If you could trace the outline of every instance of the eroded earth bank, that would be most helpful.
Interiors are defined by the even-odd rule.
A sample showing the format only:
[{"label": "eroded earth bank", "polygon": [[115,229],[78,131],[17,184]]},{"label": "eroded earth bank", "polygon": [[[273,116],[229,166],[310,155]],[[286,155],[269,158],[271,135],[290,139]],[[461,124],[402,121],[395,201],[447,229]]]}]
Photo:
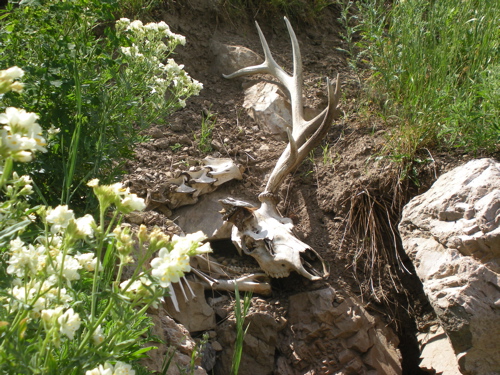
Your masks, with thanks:
[{"label": "eroded earth bank", "polygon": [[[440,175],[467,161],[433,154],[433,161],[419,171],[419,185],[399,180],[400,170],[377,157],[387,138],[387,127],[379,117],[359,108],[364,78],[348,67],[338,18],[340,9],[331,5],[315,23],[291,18],[302,52],[305,117],[317,115],[328,103],[326,78],[334,79],[339,73],[340,115],[317,148],[279,185],[279,213],[293,222],[295,237],[315,250],[327,265],[328,278],[313,281],[294,272],[283,278],[268,278],[253,257],[239,254],[228,235],[212,240],[214,266],[202,272],[225,282],[240,278],[258,283],[246,321],[249,325],[239,374],[499,374],[496,360],[486,358],[499,345],[490,338],[498,336],[499,312],[497,208],[498,165],[492,159],[455,173],[464,178],[448,177],[452,182],[410,206],[417,207],[402,218],[403,208],[411,199],[427,191]],[[268,82],[270,76],[259,75],[225,80],[222,75],[262,61],[263,53],[253,19],[258,20],[276,62],[290,72],[293,68],[291,45],[286,26],[281,16],[253,12],[235,17],[220,10],[213,0],[190,0],[186,2],[169,2],[154,18],[166,21],[174,32],[186,35],[187,43],[173,58],[205,86],[201,93],[164,123],[154,124],[146,133],[150,140],[137,146],[135,160],[128,165],[129,174],[123,178],[131,190],[148,201],[147,211],[127,217],[131,225],[158,226],[170,233],[188,233],[203,230],[208,237],[223,226],[222,199],[232,198],[259,207],[259,197],[288,140],[282,126],[291,120],[286,88]],[[192,351],[199,347],[195,374],[229,374],[235,338],[234,293],[203,288],[204,277],[195,276],[189,281],[195,297],[188,292],[188,302],[178,289],[179,313],[170,301],[153,313],[156,334],[168,344],[153,352],[149,365],[159,372],[165,354],[175,353],[168,374],[178,374],[189,367]],[[474,179],[479,187],[473,194],[454,191]],[[423,244],[437,238],[430,253],[421,253]],[[234,212],[251,216],[253,208],[239,208]],[[235,166],[237,170],[227,178],[223,172]],[[406,249],[406,255],[398,228],[400,221]],[[489,340],[483,336],[488,326],[492,330]],[[222,158],[222,168],[212,165]],[[323,267],[308,259],[313,268]],[[200,346],[203,335],[208,341]]]}]

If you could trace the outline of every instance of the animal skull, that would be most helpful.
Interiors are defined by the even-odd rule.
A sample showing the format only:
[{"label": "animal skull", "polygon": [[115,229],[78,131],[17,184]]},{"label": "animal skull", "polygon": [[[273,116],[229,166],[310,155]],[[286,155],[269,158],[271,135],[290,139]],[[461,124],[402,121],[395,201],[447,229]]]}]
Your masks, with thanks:
[{"label": "animal skull", "polygon": [[231,240],[239,250],[255,258],[264,272],[271,277],[278,278],[288,277],[294,271],[311,280],[318,280],[328,276],[327,267],[320,255],[309,246],[295,237],[292,231],[293,225],[290,219],[281,217],[273,208],[263,203],[258,210],[247,203],[228,198],[220,201],[226,212],[224,218],[227,222],[232,224]]}]

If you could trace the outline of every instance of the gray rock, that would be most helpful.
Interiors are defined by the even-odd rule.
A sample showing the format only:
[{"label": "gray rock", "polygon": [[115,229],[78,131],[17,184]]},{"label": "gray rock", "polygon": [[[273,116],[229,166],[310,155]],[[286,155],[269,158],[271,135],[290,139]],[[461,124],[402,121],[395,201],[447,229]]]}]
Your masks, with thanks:
[{"label": "gray rock", "polygon": [[268,82],[260,82],[245,89],[245,97],[243,105],[250,117],[259,124],[260,129],[271,134],[277,139],[287,141],[288,137],[286,131],[287,127],[291,129],[292,118],[291,117],[291,108],[289,102],[282,94],[278,86]]},{"label": "gray rock", "polygon": [[421,333],[416,336],[418,340],[421,348],[421,357],[420,368],[430,372],[434,371],[436,373],[443,375],[460,375],[458,363],[449,339],[441,326],[436,326],[427,333]]},{"label": "gray rock", "polygon": [[402,220],[399,227],[405,250],[414,263],[418,275],[424,286],[424,290],[453,346],[462,374],[492,375],[500,373],[500,340],[500,310],[497,304],[500,299],[500,215],[500,164],[491,159],[481,159],[472,161],[441,176],[426,193],[412,199],[404,209]]},{"label": "gray rock", "polygon": [[[216,328],[215,313],[213,308],[208,305],[205,298],[205,293],[203,285],[196,282],[188,281],[195,295],[196,296],[186,301],[180,288],[178,283],[173,284],[179,306],[179,311],[176,310],[170,298],[165,298],[165,308],[169,315],[184,326],[189,332],[195,332],[212,330]],[[192,297],[186,286],[184,286],[187,296]]]},{"label": "gray rock", "polygon": [[297,294],[290,297],[288,314],[289,329],[284,330],[281,336],[279,349],[283,353],[291,352],[287,356],[294,359],[293,363],[289,363],[288,367],[281,363],[282,368],[292,368],[296,369],[292,374],[314,373],[321,374],[365,374],[396,375],[402,373],[400,352],[397,348],[399,340],[392,330],[378,318],[370,314],[363,308],[362,303],[353,297],[338,298],[332,287],[319,290]]},{"label": "gray rock", "polygon": [[228,45],[213,41],[211,45],[211,49],[215,57],[214,65],[213,66],[215,70],[222,74],[230,74],[245,67],[253,65],[257,65],[263,62],[263,59],[257,54],[248,48],[241,46]]}]

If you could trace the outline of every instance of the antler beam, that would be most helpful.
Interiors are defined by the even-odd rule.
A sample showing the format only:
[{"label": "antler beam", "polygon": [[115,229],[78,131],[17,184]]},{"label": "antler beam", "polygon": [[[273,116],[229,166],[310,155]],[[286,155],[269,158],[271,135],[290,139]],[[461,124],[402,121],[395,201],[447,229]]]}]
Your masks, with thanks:
[{"label": "antler beam", "polygon": [[287,130],[289,142],[268,179],[265,190],[259,195],[261,206],[257,209],[247,203],[228,198],[220,201],[226,212],[224,219],[231,229],[231,239],[240,252],[242,251],[256,259],[263,270],[271,277],[286,277],[293,271],[311,280],[326,278],[329,274],[325,263],[319,254],[306,244],[296,238],[292,230],[294,225],[290,219],[281,217],[276,208],[279,188],[288,174],[296,168],[307,156],[310,151],[319,144],[326,135],[334,119],[339,116],[338,102],[340,96],[338,78],[332,83],[327,79],[328,95],[328,106],[317,116],[311,120],[305,120],[302,92],[303,84],[301,55],[298,41],[289,21],[285,19],[292,43],[294,68],[292,76],[288,74],[276,62],[272,56],[267,42],[258,24],[257,28],[266,59],[262,64],[244,68],[223,77],[232,78],[250,74],[269,74],[276,78],[285,88],[290,99],[292,111],[292,125]]},{"label": "antler beam", "polygon": [[279,187],[283,182],[286,176],[298,166],[307,156],[309,152],[317,146],[326,135],[332,123],[340,114],[338,107],[340,92],[338,86],[338,76],[332,84],[327,78],[328,98],[328,105],[321,113],[311,120],[305,120],[303,114],[304,110],[302,93],[303,85],[302,62],[299,44],[295,33],[288,19],[284,17],[291,40],[294,66],[293,75],[288,74],[277,64],[272,55],[267,42],[257,22],[256,25],[265,55],[265,61],[259,65],[247,67],[228,75],[224,75],[225,78],[233,78],[251,74],[269,74],[276,78],[287,89],[290,100],[292,111],[292,129],[287,129],[289,143],[277,163],[267,183],[265,190],[258,198],[264,203],[270,197],[275,197]]}]

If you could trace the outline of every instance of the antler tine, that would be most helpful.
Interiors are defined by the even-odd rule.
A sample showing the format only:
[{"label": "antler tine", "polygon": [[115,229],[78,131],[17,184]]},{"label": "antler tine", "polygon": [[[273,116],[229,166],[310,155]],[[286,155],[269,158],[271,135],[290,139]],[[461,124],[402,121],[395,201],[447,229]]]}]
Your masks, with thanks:
[{"label": "antler tine", "polygon": [[[258,23],[256,25],[261,43],[264,51],[265,60],[262,64],[243,68],[229,75],[222,76],[229,79],[251,74],[269,74],[277,78],[286,88],[290,97],[292,109],[292,119],[293,129],[296,128],[295,124],[303,121],[302,88],[302,62],[299,44],[295,33],[287,17],[284,17],[290,37],[292,45],[293,61],[294,66],[293,75],[291,76],[282,68],[277,63],[273,57],[266,39]],[[293,130],[294,137],[297,131]]]},{"label": "antler tine", "polygon": [[263,47],[265,57],[265,61],[259,65],[250,66],[237,70],[237,71],[227,75],[223,74],[223,77],[229,79],[239,77],[244,75],[253,74],[270,74],[276,77],[281,82],[286,86],[286,84],[290,78],[286,72],[277,64],[273,57],[269,47],[266,39],[257,21],[256,23],[255,21],[258,32],[262,47]]},{"label": "antler tine", "polygon": [[[307,139],[302,142],[298,139],[293,138],[288,131],[289,139],[289,144],[280,157],[266,185],[265,191],[258,198],[263,202],[268,199],[267,197],[275,194],[287,175],[291,171],[307,156],[309,152],[317,146],[325,136],[328,131],[333,120],[339,116],[338,103],[340,97],[339,84],[339,74],[332,84],[327,77],[328,99],[328,106],[317,116],[313,119],[304,123],[306,126],[314,124],[308,128],[315,129],[314,133]],[[305,139],[306,134],[302,134]]]},{"label": "antler tine", "polygon": [[266,60],[261,64],[244,68],[228,75],[222,75],[226,78],[233,78],[249,74],[269,74],[277,78],[288,91],[292,109],[292,124],[291,129],[287,129],[289,143],[280,157],[267,183],[266,189],[259,197],[262,203],[273,200],[277,191],[287,174],[291,172],[324,137],[334,119],[339,115],[337,107],[339,98],[338,75],[334,83],[327,82],[329,102],[327,107],[321,113],[311,120],[305,121],[303,114],[303,99],[302,92],[303,82],[301,53],[297,37],[288,19],[284,17],[291,41],[293,57],[293,75],[288,74],[275,62],[266,39],[256,21],[256,25]]}]

